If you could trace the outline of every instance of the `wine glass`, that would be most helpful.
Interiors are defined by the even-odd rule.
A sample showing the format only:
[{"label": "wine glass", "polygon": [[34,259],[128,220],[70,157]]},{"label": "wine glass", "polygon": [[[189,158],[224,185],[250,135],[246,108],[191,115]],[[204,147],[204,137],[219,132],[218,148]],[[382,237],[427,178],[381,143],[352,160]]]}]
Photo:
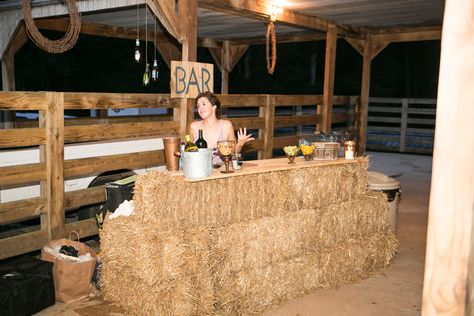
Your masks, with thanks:
[{"label": "wine glass", "polygon": [[297,146],[285,146],[283,149],[289,161],[288,164],[293,164],[294,162],[294,160],[297,155],[299,151],[299,147]]},{"label": "wine glass", "polygon": [[217,148],[224,161],[225,165],[225,171],[220,171],[223,173],[232,173],[235,171],[229,169],[230,160],[235,150],[235,141],[233,140],[222,140],[217,142]]}]

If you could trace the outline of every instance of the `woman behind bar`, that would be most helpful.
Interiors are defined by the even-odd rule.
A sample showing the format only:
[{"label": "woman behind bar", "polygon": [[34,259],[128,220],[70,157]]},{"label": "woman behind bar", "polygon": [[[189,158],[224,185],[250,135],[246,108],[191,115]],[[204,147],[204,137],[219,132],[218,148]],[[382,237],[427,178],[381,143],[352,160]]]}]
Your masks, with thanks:
[{"label": "woman behind bar", "polygon": [[[190,134],[192,139],[195,140],[198,138],[198,130],[203,129],[203,137],[206,141],[209,148],[217,148],[217,142],[221,140],[236,140],[232,123],[228,120],[220,119],[221,110],[221,106],[220,102],[214,94],[210,92],[204,92],[197,95],[195,105],[198,113],[201,119],[191,123],[190,128]],[[235,148],[235,153],[240,153],[247,142],[254,140],[251,134],[247,134],[246,128],[237,130],[237,137],[238,137]]]}]

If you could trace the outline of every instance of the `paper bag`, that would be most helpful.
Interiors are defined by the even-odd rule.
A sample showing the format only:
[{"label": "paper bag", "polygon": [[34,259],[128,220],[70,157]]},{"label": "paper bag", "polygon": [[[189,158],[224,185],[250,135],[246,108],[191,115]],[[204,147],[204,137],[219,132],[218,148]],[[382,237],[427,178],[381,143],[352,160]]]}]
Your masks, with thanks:
[{"label": "paper bag", "polygon": [[[93,249],[80,242],[74,241],[67,239],[59,239],[48,242],[41,252],[41,259],[52,262],[54,263],[53,270],[53,274],[55,290],[55,300],[67,303],[88,297],[93,287],[91,282],[96,264],[97,256]],[[79,262],[67,260],[53,254],[47,249],[57,249],[64,245],[72,246],[79,251],[79,256],[90,253],[92,260],[90,260]]]}]

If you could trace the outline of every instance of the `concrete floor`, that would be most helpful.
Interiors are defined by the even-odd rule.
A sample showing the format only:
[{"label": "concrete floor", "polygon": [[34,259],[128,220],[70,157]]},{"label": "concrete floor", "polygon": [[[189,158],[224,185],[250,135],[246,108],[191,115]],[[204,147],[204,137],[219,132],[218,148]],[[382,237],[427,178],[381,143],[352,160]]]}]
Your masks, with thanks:
[{"label": "concrete floor", "polygon": [[[379,171],[387,175],[395,176],[401,183],[402,195],[398,210],[398,236],[400,243],[399,250],[390,267],[386,270],[380,272],[361,282],[345,285],[337,289],[322,289],[290,301],[266,311],[262,316],[276,316],[281,315],[310,316],[390,316],[421,315],[421,305],[423,278],[427,220],[432,161],[431,156],[383,153],[368,153],[371,158],[370,170]],[[124,311],[112,304],[106,303],[99,297],[87,301],[68,304],[58,303],[44,310],[36,315],[125,315]]]}]

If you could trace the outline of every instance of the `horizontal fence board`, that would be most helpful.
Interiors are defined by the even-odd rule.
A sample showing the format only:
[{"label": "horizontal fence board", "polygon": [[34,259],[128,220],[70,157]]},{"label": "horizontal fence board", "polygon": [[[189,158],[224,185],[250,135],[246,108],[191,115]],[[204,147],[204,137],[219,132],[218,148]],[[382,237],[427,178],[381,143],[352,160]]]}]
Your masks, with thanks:
[{"label": "horizontal fence board", "polygon": [[0,148],[18,147],[22,147],[40,145],[45,144],[46,140],[45,128],[22,128],[20,129],[0,129]]},{"label": "horizontal fence board", "polygon": [[409,128],[411,127],[407,128],[407,133],[419,133],[429,135],[434,137],[434,129],[430,128],[425,129],[423,128]]},{"label": "horizontal fence board", "polygon": [[43,92],[0,92],[0,110],[43,110],[47,109],[46,94]]},{"label": "horizontal fence board", "polygon": [[5,224],[5,223],[17,221],[22,219],[26,219],[46,213],[46,197],[36,197],[32,198],[26,199],[3,203],[0,203],[0,223]]},{"label": "horizontal fence board", "polygon": [[96,221],[93,217],[92,219],[88,219],[65,224],[64,229],[64,238],[69,238],[71,232],[76,232],[78,233],[80,238],[83,238],[96,235],[99,233]]},{"label": "horizontal fence board", "polygon": [[11,237],[0,239],[0,260],[11,257],[21,254],[41,249],[48,241],[48,234],[46,230],[47,229],[43,229]]},{"label": "horizontal fence board", "polygon": [[232,123],[234,129],[244,128],[251,129],[260,129],[265,127],[265,120],[264,118],[256,117],[246,117],[238,118],[240,117],[237,117],[233,118],[228,118]]},{"label": "horizontal fence board", "polygon": [[397,117],[391,117],[373,116],[368,116],[368,122],[371,123],[401,123],[401,118]]},{"label": "horizontal fence board", "polygon": [[370,106],[368,110],[369,113],[373,112],[388,113],[401,113],[402,111],[401,107],[384,107]]},{"label": "horizontal fence board", "polygon": [[100,203],[106,201],[106,190],[104,185],[83,189],[73,191],[65,192],[64,203],[64,208],[67,210],[75,209],[82,206]]},{"label": "horizontal fence board", "polygon": [[333,96],[333,105],[344,105],[351,104],[351,97],[349,96]]},{"label": "horizontal fence board", "polygon": [[[400,104],[403,102],[404,98],[386,98],[372,97],[368,99],[370,103],[387,103]],[[437,103],[437,99],[424,99],[406,98],[408,104],[424,104],[428,105],[431,104],[436,105]]]},{"label": "horizontal fence board", "polygon": [[0,167],[0,183],[2,187],[10,185],[23,184],[42,181],[46,179],[46,163],[35,163],[33,164],[27,164],[19,165],[4,167]]},{"label": "horizontal fence board", "polygon": [[169,122],[150,122],[130,123],[108,124],[103,124],[83,126],[65,126],[65,143],[108,140],[117,139],[134,138],[152,136],[165,136],[178,133],[179,129],[179,123],[174,121]]},{"label": "horizontal fence board", "polygon": [[164,164],[164,154],[163,150],[158,150],[156,151],[152,151],[133,153],[87,158],[77,159],[64,161],[64,174],[66,178],[71,178],[81,176],[94,175],[108,171],[111,171],[123,169],[137,169],[156,166]]},{"label": "horizontal fence board", "polygon": [[[87,117],[69,118],[65,118],[64,123],[65,126],[75,126],[86,125],[107,124],[127,123],[142,122],[152,122],[173,121],[173,116],[169,114],[165,114],[161,115],[144,115],[122,116],[112,116],[105,118],[100,118],[96,117],[92,118]],[[30,128],[38,126],[38,120],[30,120],[26,119],[18,120],[18,118],[15,122],[15,128]]]},{"label": "horizontal fence board", "polygon": [[266,106],[267,100],[267,95],[239,95],[241,94],[234,95],[224,94],[218,96],[222,107],[224,108],[241,107],[262,107]]},{"label": "horizontal fence board", "polygon": [[320,115],[306,115],[302,116],[275,116],[274,127],[284,127],[302,125],[316,125],[320,120]]},{"label": "horizontal fence board", "polygon": [[257,139],[253,141],[246,144],[245,145],[243,151],[248,152],[260,151],[263,150],[264,146],[264,144],[263,139]]},{"label": "horizontal fence board", "polygon": [[420,124],[431,125],[435,125],[435,119],[425,118],[411,118],[409,117],[407,121],[408,124]]},{"label": "horizontal fence board", "polygon": [[321,95],[272,95],[275,101],[275,106],[295,106],[312,105],[316,106],[318,104],[322,104],[323,100]]},{"label": "horizontal fence board", "polygon": [[342,123],[355,120],[356,116],[354,112],[348,112],[344,113],[333,113],[332,116],[332,123]]},{"label": "horizontal fence board", "polygon": [[389,132],[400,133],[400,127],[396,127],[378,126],[369,126],[368,129],[368,133],[370,133],[372,131]]},{"label": "horizontal fence board", "polygon": [[170,98],[168,94],[128,94],[112,93],[82,93],[71,92],[67,93],[64,93],[64,109],[97,109],[120,108],[179,108],[179,102]]},{"label": "horizontal fence board", "polygon": [[408,114],[414,114],[431,115],[436,115],[436,109],[432,109],[416,108],[409,108],[408,110]]},{"label": "horizontal fence board", "polygon": [[301,137],[297,135],[291,136],[275,137],[274,140],[274,144],[273,148],[276,149],[284,147],[284,146],[297,145],[300,138]]}]

